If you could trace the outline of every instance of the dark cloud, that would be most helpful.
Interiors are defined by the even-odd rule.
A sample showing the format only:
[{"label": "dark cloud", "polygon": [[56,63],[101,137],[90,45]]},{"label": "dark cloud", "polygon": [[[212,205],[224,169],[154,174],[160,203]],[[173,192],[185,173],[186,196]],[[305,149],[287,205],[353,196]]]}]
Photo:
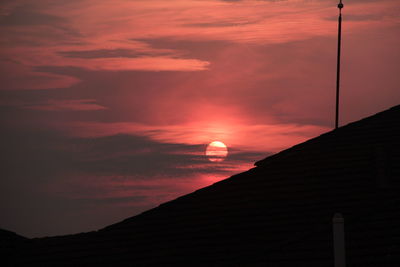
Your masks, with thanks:
[{"label": "dark cloud", "polygon": [[75,163],[80,170],[91,173],[113,175],[133,175],[146,176],[150,177],[162,174],[170,174],[173,176],[180,176],[189,174],[193,170],[177,169],[176,165],[193,165],[206,161],[196,156],[187,154],[204,150],[202,146],[194,146],[175,144],[168,144],[158,143],[142,137],[127,135],[115,135],[115,136],[87,139],[89,138],[74,139],[70,140],[74,146],[80,149],[78,159]]},{"label": "dark cloud", "polygon": [[[91,198],[87,198],[83,197],[75,200],[76,202],[80,202],[76,204],[87,206],[94,205],[92,206],[105,205],[113,205],[122,203],[133,202],[142,202],[148,199],[148,196],[130,196],[128,197],[119,197]],[[153,189],[154,191],[154,188],[150,188]]]},{"label": "dark cloud", "polygon": [[[47,45],[56,42],[59,44],[77,45],[81,45],[81,41],[77,38],[82,37],[79,31],[71,26],[70,21],[66,18],[44,13],[32,4],[25,4],[23,5],[18,5],[9,12],[8,14],[0,16],[0,26],[3,33],[8,38],[3,38],[0,42],[2,44],[14,46],[17,45],[25,45],[34,47]],[[19,27],[22,26],[20,30],[15,30],[15,27]],[[43,26],[47,28],[47,30],[43,30]]]},{"label": "dark cloud", "polygon": [[[109,111],[101,111],[102,117],[93,112],[80,113],[82,119],[106,122],[115,122],[134,121],[140,123],[159,123],[176,124],[190,119],[190,112],[196,102],[219,106],[231,106],[239,108],[241,112],[256,121],[263,121],[271,115],[282,123],[292,123],[325,126],[330,127],[334,100],[336,41],[335,37],[317,37],[308,40],[268,45],[237,44],[224,41],[192,41],[162,38],[140,40],[157,49],[170,49],[180,51],[188,57],[204,59],[211,61],[210,71],[198,72],[157,72],[135,71],[91,71],[70,67],[37,67],[36,71],[76,77],[83,82],[69,88],[40,93],[43,98],[50,97],[57,99],[73,98],[94,99],[102,106],[109,107]],[[362,79],[346,76],[349,72],[359,73],[361,69],[372,68],[377,64],[395,64],[398,53],[392,50],[380,50],[379,55],[374,56],[375,64],[361,64],[367,59],[366,55],[374,55],[374,47],[368,38],[378,38],[371,34],[361,46],[352,40],[358,37],[344,36],[344,51],[343,60],[349,62],[344,65],[343,85],[360,81],[356,88],[363,88]],[[371,74],[369,80],[370,95],[361,97],[365,100],[373,95],[381,99],[384,95],[374,93],[373,86],[379,87],[380,80],[392,81],[396,77],[391,71],[381,72],[379,77]],[[391,91],[385,95],[393,95],[394,85],[381,89]],[[33,92],[24,98],[28,101],[37,97]],[[351,54],[345,51],[364,51],[362,57],[359,52]],[[369,109],[365,106],[359,113]],[[349,94],[355,94],[354,88]],[[319,101],[309,101],[316,98]]]},{"label": "dark cloud", "polygon": [[[15,107],[2,107],[2,127],[0,136],[2,176],[0,183],[0,210],[3,219],[0,226],[30,236],[67,233],[96,229],[149,208],[155,205],[149,198],[170,199],[171,194],[176,196],[187,192],[174,186],[177,181],[191,181],[198,173],[230,175],[230,171],[225,168],[230,164],[239,164],[241,158],[247,160],[252,155],[236,153],[227,163],[217,165],[210,162],[202,155],[205,145],[164,144],[156,142],[144,137],[129,135],[119,135],[95,138],[70,138],[61,133],[42,129],[33,125],[18,125],[16,130],[6,119],[8,114],[19,114]],[[19,113],[25,112],[25,121],[28,115],[26,111],[20,110]],[[158,181],[156,185],[150,184],[153,179]],[[18,116],[12,119],[20,119],[23,115]],[[78,215],[80,220],[73,220]],[[136,193],[132,194],[126,193],[131,191]],[[160,183],[160,179],[167,182]]]},{"label": "dark cloud", "polygon": [[[202,90],[196,94],[203,98],[207,98],[209,102],[217,105],[236,106],[244,110],[243,112],[254,118],[267,117],[272,114],[283,123],[297,123],[326,126],[331,106],[324,88],[328,87],[331,80],[329,74],[334,72],[334,64],[325,64],[335,60],[335,38],[317,37],[310,40],[293,41],[281,44],[258,45],[233,43],[225,41],[194,41],[170,39],[155,39],[141,40],[156,48],[176,49],[185,52],[188,57],[193,57],[211,61],[211,72],[189,74],[194,86]],[[305,105],[306,99],[302,99],[307,95],[311,95],[323,101]],[[287,94],[297,101],[291,101],[291,108],[278,104],[287,99]],[[293,108],[303,108],[302,112],[293,112]],[[279,73],[288,73],[287,77],[283,79]],[[177,79],[188,80],[181,75],[177,74]],[[226,76],[226,73],[231,73],[225,81],[220,78]],[[308,78],[304,78],[304,71],[307,71]],[[255,77],[262,77],[266,79],[251,79]],[[312,111],[316,109],[320,110],[319,114]],[[301,72],[297,66],[304,66]],[[265,61],[269,64],[260,64]],[[215,83],[216,78],[219,82]],[[237,55],[246,55],[241,57]]]},{"label": "dark cloud", "polygon": [[[54,67],[48,66],[44,67],[35,68],[36,71],[70,76],[78,78],[81,82],[76,85],[48,93],[52,96],[57,99],[69,98],[96,99],[99,104],[111,108],[109,112],[102,113],[101,117],[88,113],[83,115],[82,119],[91,118],[97,121],[107,122],[132,121],[146,123],[150,122],[158,117],[157,110],[170,103],[171,106],[165,107],[163,119],[165,123],[173,123],[175,120],[184,119],[185,114],[177,112],[180,108],[175,102],[181,98],[171,98],[170,96],[182,82],[194,79],[198,79],[206,74],[198,72],[157,72],[135,71],[90,71],[78,68],[70,67]],[[166,116],[167,113],[172,116]]]},{"label": "dark cloud", "polygon": [[205,27],[210,28],[217,27],[236,27],[245,25],[254,24],[258,22],[208,22],[206,23],[197,23],[185,24],[182,26],[191,27]]},{"label": "dark cloud", "polygon": [[[160,113],[164,114],[162,118],[163,123],[175,124],[189,119],[190,111],[184,104],[189,97],[192,105],[201,100],[217,106],[233,106],[241,109],[243,113],[258,120],[273,115],[284,123],[301,123],[326,126],[331,106],[327,95],[323,88],[327,88],[332,80],[330,74],[334,72],[334,64],[325,64],[335,61],[335,38],[318,37],[311,40],[269,45],[238,44],[225,41],[193,41],[162,38],[139,40],[156,49],[169,49],[179,51],[187,57],[197,58],[211,61],[210,71],[198,72],[182,72],[110,71],[92,71],[71,67],[54,67],[48,66],[35,68],[36,71],[75,77],[82,81],[78,85],[48,93],[57,99],[69,98],[96,99],[99,104],[111,108],[103,113],[101,117],[88,113],[82,114],[82,118],[106,122],[133,121],[141,123],[158,122]],[[287,94],[297,101],[290,101],[292,106],[278,105],[287,98]],[[322,100],[304,105],[307,100],[307,94]],[[303,70],[313,79],[304,79],[304,72],[299,72],[298,66],[303,66]],[[282,79],[281,72],[290,73],[289,77]],[[302,112],[292,111],[301,108]],[[247,55],[241,58],[236,55]],[[315,108],[321,112],[315,113]],[[254,79],[252,77],[266,77]]]},{"label": "dark cloud", "polygon": [[147,39],[133,39],[134,41],[138,41],[146,43],[153,48],[158,49],[168,49],[173,50],[179,52],[183,56],[205,60],[213,60],[217,54],[227,47],[237,44],[227,40],[193,40],[185,39],[163,38],[149,38]]},{"label": "dark cloud", "polygon": [[28,5],[17,6],[10,14],[4,16],[0,16],[0,26],[23,26],[48,25],[52,26],[62,24],[64,24],[68,21],[65,19],[60,17],[42,13],[38,11],[32,10],[32,7]]},{"label": "dark cloud", "polygon": [[131,49],[101,49],[97,50],[74,51],[63,51],[58,53],[64,57],[77,58],[83,58],[87,59],[98,58],[113,58],[120,57],[131,58],[135,58],[149,56],[165,56],[171,54],[166,52],[147,52],[135,51]]},{"label": "dark cloud", "polygon": [[[204,152],[204,146],[198,145],[165,144],[155,142],[143,137],[128,135],[119,135],[95,138],[67,138],[55,132],[46,131],[14,132],[3,130],[1,138],[3,150],[3,160],[6,176],[24,179],[27,176],[31,176],[35,183],[46,182],[66,172],[87,173],[93,175],[137,175],[143,177],[148,176],[149,178],[161,174],[167,174],[173,176],[184,176],[202,170],[202,168],[195,168],[196,164],[203,165],[208,163],[204,156],[192,155],[197,152],[198,154]],[[176,168],[177,165],[195,167],[190,169]],[[219,171],[216,169],[202,171],[209,172]]]}]

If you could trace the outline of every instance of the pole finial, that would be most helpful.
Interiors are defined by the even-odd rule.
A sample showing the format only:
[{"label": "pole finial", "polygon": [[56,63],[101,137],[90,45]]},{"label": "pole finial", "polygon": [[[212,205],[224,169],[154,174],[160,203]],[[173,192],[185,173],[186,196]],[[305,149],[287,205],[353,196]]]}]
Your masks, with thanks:
[{"label": "pole finial", "polygon": [[340,4],[339,2],[338,7],[340,9],[342,9],[344,6],[342,2],[342,0],[340,0]]}]

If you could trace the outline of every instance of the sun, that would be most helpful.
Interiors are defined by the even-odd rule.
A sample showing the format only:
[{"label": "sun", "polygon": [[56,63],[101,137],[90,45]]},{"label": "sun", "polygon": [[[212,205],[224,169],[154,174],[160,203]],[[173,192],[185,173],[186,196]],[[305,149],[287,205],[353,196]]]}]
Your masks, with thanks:
[{"label": "sun", "polygon": [[209,160],[213,162],[220,162],[224,160],[228,154],[228,150],[226,145],[222,142],[220,141],[214,141],[207,145],[206,151],[205,153]]}]

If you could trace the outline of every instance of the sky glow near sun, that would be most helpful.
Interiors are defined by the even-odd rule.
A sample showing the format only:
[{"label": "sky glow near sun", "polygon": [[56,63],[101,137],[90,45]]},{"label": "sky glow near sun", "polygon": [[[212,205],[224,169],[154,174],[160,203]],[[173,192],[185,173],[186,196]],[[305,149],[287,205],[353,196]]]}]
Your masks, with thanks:
[{"label": "sky glow near sun", "polygon": [[[30,236],[52,235],[93,230],[115,222],[250,168],[255,161],[330,130],[333,126],[338,0],[236,1],[210,0],[127,0],[37,1],[7,0],[0,3],[0,77],[1,138],[6,169],[0,184],[0,211],[3,216],[0,227]],[[399,104],[400,64],[400,6],[398,0],[348,0],[343,10],[341,125]],[[229,145],[229,156],[222,161],[212,162],[204,154],[205,146],[214,140],[219,140]],[[44,221],[36,225],[31,221]]]}]

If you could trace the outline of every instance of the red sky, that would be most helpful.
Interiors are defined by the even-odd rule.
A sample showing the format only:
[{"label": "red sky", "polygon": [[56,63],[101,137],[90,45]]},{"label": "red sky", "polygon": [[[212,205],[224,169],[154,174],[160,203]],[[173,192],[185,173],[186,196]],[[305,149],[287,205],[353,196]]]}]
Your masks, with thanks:
[{"label": "red sky", "polygon": [[[0,181],[0,228],[8,229],[29,237],[73,233],[98,229],[251,167],[255,161],[332,129],[334,113],[338,0],[225,0],[93,0],[23,1],[13,0],[0,2],[0,92],[2,160],[2,177]],[[400,34],[400,6],[398,0],[347,0],[343,12],[343,34],[341,116],[342,125],[399,104]],[[223,141],[228,147],[229,155],[224,162],[211,162],[203,155],[207,144],[215,140]]]}]

